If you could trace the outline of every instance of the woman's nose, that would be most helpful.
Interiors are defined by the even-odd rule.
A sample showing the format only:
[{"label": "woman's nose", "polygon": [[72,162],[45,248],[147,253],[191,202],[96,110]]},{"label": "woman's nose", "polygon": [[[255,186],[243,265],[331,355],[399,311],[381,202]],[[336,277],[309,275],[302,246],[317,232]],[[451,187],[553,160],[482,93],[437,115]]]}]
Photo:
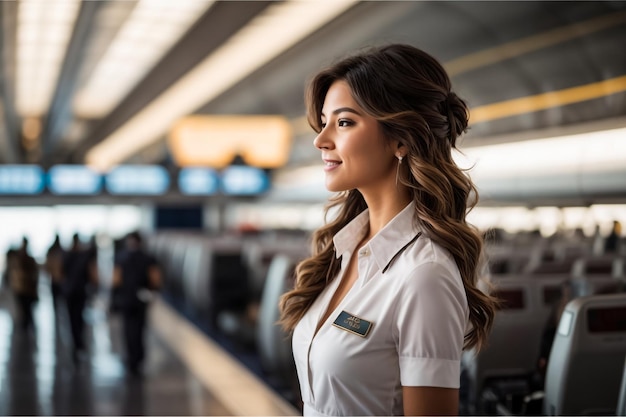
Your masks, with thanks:
[{"label": "woman's nose", "polygon": [[328,149],[332,147],[332,141],[329,139],[325,129],[323,129],[315,138],[313,142],[314,146],[319,149]]}]

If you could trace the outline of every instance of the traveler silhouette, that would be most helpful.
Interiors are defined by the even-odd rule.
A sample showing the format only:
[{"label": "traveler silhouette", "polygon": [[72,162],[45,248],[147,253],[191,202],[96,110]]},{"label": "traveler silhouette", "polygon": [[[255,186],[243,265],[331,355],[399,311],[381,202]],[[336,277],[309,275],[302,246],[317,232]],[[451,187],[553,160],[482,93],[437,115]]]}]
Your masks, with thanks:
[{"label": "traveler silhouette", "polygon": [[73,341],[73,359],[76,364],[81,353],[85,350],[84,334],[84,322],[83,313],[87,298],[87,290],[89,284],[97,285],[98,279],[94,251],[83,249],[78,234],[73,235],[71,248],[65,255],[63,263],[63,269],[64,281],[62,286],[63,292],[67,307]]},{"label": "traveler silhouette", "polygon": [[144,251],[141,244],[142,240],[141,235],[137,232],[132,232],[125,238],[125,248],[116,260],[114,269],[113,284],[114,289],[117,293],[118,301],[117,306],[123,317],[123,327],[126,350],[126,366],[131,374],[138,374],[145,355],[144,336],[147,308],[152,297],[152,291],[159,289],[161,282],[160,270],[155,259]]},{"label": "traveler silhouette", "polygon": [[34,324],[32,311],[33,305],[38,299],[38,266],[35,260],[28,252],[28,239],[23,237],[21,247],[15,251],[7,254],[7,267],[9,270],[9,281],[17,303],[20,319],[21,329],[28,330],[32,328]]},{"label": "traveler silhouette", "polygon": [[621,225],[620,221],[613,221],[613,227],[610,234],[606,237],[604,248],[605,253],[614,253],[619,252],[620,247]]},{"label": "traveler silhouette", "polygon": [[53,302],[55,316],[58,316],[59,307],[62,290],[63,274],[63,263],[65,252],[61,245],[59,235],[56,235],[52,245],[51,245],[46,254],[45,268],[50,280],[50,286]]}]

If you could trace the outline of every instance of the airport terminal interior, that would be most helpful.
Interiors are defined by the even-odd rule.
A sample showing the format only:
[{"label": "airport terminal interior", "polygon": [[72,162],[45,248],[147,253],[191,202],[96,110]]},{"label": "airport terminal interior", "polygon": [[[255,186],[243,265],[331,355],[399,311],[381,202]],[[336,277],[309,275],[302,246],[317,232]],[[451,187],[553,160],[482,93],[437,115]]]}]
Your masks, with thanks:
[{"label": "airport terminal interior", "polygon": [[[278,325],[280,296],[293,287],[296,264],[311,255],[312,232],[325,223],[324,210],[333,194],[325,189],[324,165],[305,115],[304,87],[313,74],[351,52],[390,43],[409,43],[437,57],[450,76],[453,88],[470,106],[470,125],[453,157],[476,184],[480,202],[466,217],[485,238],[485,286],[502,300],[484,350],[463,352],[459,393],[459,415],[626,415],[626,27],[626,1],[372,1],[338,0],[232,1],[199,0],[15,0],[0,3],[0,415],[302,415],[303,406],[291,348],[291,336]],[[116,287],[119,261],[132,243],[143,247],[148,271],[157,271],[161,282],[138,296],[147,307],[127,321]],[[68,295],[67,283],[75,265],[86,275],[82,299]],[[145,324],[145,350],[130,346],[128,340]]]}]

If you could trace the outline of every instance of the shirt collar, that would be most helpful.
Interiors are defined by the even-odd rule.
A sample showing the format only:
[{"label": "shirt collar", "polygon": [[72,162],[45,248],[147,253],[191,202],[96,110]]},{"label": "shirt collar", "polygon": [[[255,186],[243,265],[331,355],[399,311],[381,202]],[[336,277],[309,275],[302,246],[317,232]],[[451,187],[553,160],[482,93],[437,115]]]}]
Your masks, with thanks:
[{"label": "shirt collar", "polygon": [[[411,202],[401,211],[386,225],[367,243],[378,266],[381,269],[386,267],[398,252],[402,250],[420,232],[420,228],[414,223],[414,202]],[[366,231],[369,220],[369,210],[367,209],[357,216],[334,236],[334,241],[337,258],[341,256],[346,252],[353,251],[360,240]]]},{"label": "shirt collar", "polygon": [[359,214],[338,232],[334,235],[333,240],[335,247],[336,257],[338,258],[344,254],[344,253],[353,251],[358,243],[364,235],[367,229],[369,221],[369,209],[366,209]]}]

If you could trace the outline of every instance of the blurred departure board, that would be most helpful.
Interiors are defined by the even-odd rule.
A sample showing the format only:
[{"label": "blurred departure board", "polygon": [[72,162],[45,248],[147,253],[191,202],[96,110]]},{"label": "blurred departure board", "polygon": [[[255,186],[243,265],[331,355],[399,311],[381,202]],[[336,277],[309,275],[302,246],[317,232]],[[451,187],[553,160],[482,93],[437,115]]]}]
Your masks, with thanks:
[{"label": "blurred departure board", "polygon": [[102,179],[101,175],[85,166],[79,165],[55,165],[48,172],[48,187],[51,192],[58,195],[94,195],[100,193],[102,188]]},{"label": "blurred departure board", "polygon": [[0,165],[0,195],[33,195],[42,193],[46,189],[51,193],[58,196],[92,196],[101,194],[105,189],[110,195],[141,196],[151,196],[163,195],[169,192],[171,181],[177,181],[180,194],[190,196],[211,196],[219,194],[230,196],[253,196],[262,194],[270,188],[270,179],[266,170],[246,165],[232,165],[220,171],[205,167],[195,167],[181,168],[177,174],[171,173],[164,167],[159,165],[119,165],[104,175],[84,165],[70,165],[60,164],[52,167],[46,172],[38,165]]},{"label": "blurred departure board", "polygon": [[116,167],[105,176],[105,187],[110,194],[139,195],[160,195],[167,192],[170,184],[170,175],[164,167],[155,165],[125,165]]},{"label": "blurred departure board", "polygon": [[187,195],[212,195],[218,192],[219,184],[219,178],[217,173],[214,169],[197,167],[195,168],[184,168],[180,170],[178,178],[178,184],[180,192]]},{"label": "blurred departure board", "polygon": [[221,188],[223,193],[227,195],[255,195],[260,194],[268,190],[270,184],[268,176],[264,170],[255,167],[234,165],[223,170],[221,174]]},{"label": "blurred departure board", "polygon": [[45,185],[43,169],[36,165],[5,165],[0,167],[0,194],[16,194],[27,195],[38,194],[43,191]]}]

